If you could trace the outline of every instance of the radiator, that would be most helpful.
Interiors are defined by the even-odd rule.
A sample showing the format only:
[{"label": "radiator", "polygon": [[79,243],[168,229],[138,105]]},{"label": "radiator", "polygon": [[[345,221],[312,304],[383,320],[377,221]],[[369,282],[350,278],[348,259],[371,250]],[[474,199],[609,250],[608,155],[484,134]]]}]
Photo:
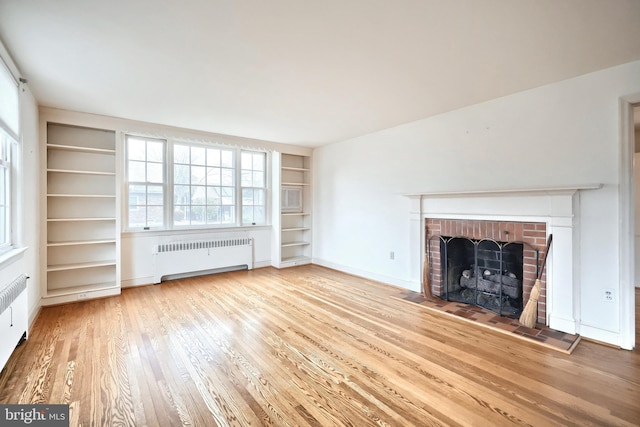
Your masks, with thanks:
[{"label": "radiator", "polygon": [[192,241],[176,242],[156,245],[153,247],[154,261],[154,272],[153,283],[160,283],[164,277],[174,275],[194,275],[205,274],[221,268],[253,268],[253,238],[235,238],[231,239]]},{"label": "radiator", "polygon": [[28,321],[28,314],[26,285],[28,277],[23,273],[0,291],[0,370],[3,369],[16,346],[22,342],[27,337]]}]

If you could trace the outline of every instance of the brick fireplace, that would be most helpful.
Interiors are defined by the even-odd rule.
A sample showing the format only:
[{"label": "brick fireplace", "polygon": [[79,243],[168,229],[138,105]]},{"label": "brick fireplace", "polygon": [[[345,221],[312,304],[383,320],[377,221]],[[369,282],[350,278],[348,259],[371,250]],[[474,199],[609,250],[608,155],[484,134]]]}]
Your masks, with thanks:
[{"label": "brick fireplace", "polygon": [[[572,334],[578,333],[579,325],[578,317],[580,301],[579,252],[580,228],[579,219],[581,190],[598,189],[600,185],[586,185],[573,187],[512,189],[418,193],[404,195],[410,200],[409,215],[410,220],[409,241],[411,257],[410,268],[415,291],[422,289],[422,275],[429,234],[466,236],[473,239],[488,238],[503,242],[514,240],[526,241],[539,250],[539,260],[543,258],[547,235],[553,234],[553,244],[548,257],[543,282],[543,295],[539,301],[538,322],[553,329]],[[532,252],[528,252],[523,270],[523,302],[527,301],[530,289],[535,279],[535,269]],[[438,285],[436,276],[433,284]]]},{"label": "brick fireplace", "polygon": [[[477,242],[487,239],[491,241],[506,243],[522,243],[522,268],[517,273],[522,289],[520,304],[526,304],[537,274],[537,267],[542,261],[546,247],[547,227],[545,222],[504,221],[455,219],[425,218],[425,247],[428,252],[430,281],[434,296],[447,297],[442,269],[443,261],[441,256],[443,241],[452,238],[465,238]],[[541,292],[538,302],[538,322],[544,324],[546,320],[546,277],[543,272]],[[460,271],[458,271],[455,280],[460,280]]]}]

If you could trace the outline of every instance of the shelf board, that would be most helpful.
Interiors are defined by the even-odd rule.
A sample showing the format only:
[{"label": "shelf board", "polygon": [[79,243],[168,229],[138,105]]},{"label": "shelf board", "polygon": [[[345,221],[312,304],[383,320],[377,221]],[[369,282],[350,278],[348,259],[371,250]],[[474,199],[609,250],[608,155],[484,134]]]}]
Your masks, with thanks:
[{"label": "shelf board", "polygon": [[280,214],[283,216],[306,216],[311,215],[310,213],[306,212],[284,212]]},{"label": "shelf board", "polygon": [[84,170],[80,170],[58,169],[47,169],[47,172],[61,173],[74,174],[93,175],[112,176],[116,176],[115,172],[104,172]]},{"label": "shelf board", "polygon": [[310,261],[310,259],[309,257],[301,256],[293,256],[295,257],[291,257],[283,258],[281,259],[281,263],[299,262],[302,261]]},{"label": "shelf board", "polygon": [[53,242],[47,243],[47,247],[52,247],[71,246],[86,245],[105,244],[116,243],[115,239],[110,240],[95,240],[77,241],[57,242]]},{"label": "shelf board", "polygon": [[282,242],[281,247],[288,247],[301,246],[310,245],[310,243],[308,242],[301,241],[297,242],[293,242],[283,243]]},{"label": "shelf board", "polygon": [[47,222],[66,222],[87,221],[114,221],[117,219],[114,217],[96,217],[94,218],[49,218],[48,217]]},{"label": "shelf board", "polygon": [[115,281],[111,282],[108,282],[92,284],[69,287],[64,288],[52,289],[48,289],[46,297],[56,297],[90,292],[95,291],[101,291],[115,289],[119,288]]},{"label": "shelf board", "polygon": [[281,232],[282,231],[285,232],[302,231],[307,231],[311,229],[308,227],[298,227],[296,228],[282,228]]},{"label": "shelf board", "polygon": [[103,149],[86,147],[78,146],[67,145],[53,144],[47,144],[47,148],[50,149],[81,152],[94,153],[115,154],[115,149]]},{"label": "shelf board", "polygon": [[310,185],[309,183],[297,182],[281,182],[282,186],[306,186]]},{"label": "shelf board", "polygon": [[46,195],[48,196],[46,197],[57,197],[78,198],[114,198],[117,196],[113,195],[105,195],[89,194],[85,195],[77,194],[59,194],[51,193]]},{"label": "shelf board", "polygon": [[307,172],[311,169],[307,168],[293,167],[290,167],[284,166],[280,169],[290,171]]},{"label": "shelf board", "polygon": [[101,261],[78,263],[69,264],[53,265],[47,266],[47,272],[61,271],[82,269],[116,265],[116,260],[104,260],[106,261]]}]

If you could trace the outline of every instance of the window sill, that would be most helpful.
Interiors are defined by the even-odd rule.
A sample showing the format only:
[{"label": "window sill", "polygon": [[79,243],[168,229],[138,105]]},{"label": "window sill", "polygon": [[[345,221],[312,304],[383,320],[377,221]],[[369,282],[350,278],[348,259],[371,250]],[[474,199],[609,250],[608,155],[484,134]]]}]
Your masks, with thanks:
[{"label": "window sill", "polygon": [[121,235],[124,237],[147,236],[159,236],[182,235],[194,234],[213,233],[223,233],[244,232],[256,230],[272,230],[272,225],[257,225],[255,226],[220,227],[216,228],[187,228],[179,229],[181,228],[160,230],[139,230],[131,231],[133,230],[122,231]]},{"label": "window sill", "polygon": [[19,258],[27,249],[27,247],[22,247],[20,248],[13,248],[1,254],[0,255],[0,269],[13,262]]}]

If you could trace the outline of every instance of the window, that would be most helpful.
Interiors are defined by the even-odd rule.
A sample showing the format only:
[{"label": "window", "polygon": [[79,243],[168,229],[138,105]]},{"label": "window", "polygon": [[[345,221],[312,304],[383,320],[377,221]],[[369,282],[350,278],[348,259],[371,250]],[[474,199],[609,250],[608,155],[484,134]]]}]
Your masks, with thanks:
[{"label": "window", "polygon": [[127,137],[127,173],[129,206],[128,207],[128,224],[130,228],[138,228],[163,227],[165,222],[164,205],[165,198],[164,173],[165,142],[160,140],[132,137]]},{"label": "window", "polygon": [[158,140],[127,135],[128,229],[170,229],[254,225],[266,223],[266,153],[210,145]]},{"label": "window", "polygon": [[17,145],[19,130],[19,99],[18,84],[4,63],[0,60],[0,253],[6,252],[12,249],[14,243],[13,239],[12,226],[13,217],[12,212],[16,191],[12,177],[16,175],[11,164],[17,153]]},{"label": "window", "polygon": [[266,161],[266,157],[265,153],[259,153],[243,151],[241,155],[241,180],[242,202],[242,224],[261,224],[265,222],[265,209],[266,187],[265,177]]}]

